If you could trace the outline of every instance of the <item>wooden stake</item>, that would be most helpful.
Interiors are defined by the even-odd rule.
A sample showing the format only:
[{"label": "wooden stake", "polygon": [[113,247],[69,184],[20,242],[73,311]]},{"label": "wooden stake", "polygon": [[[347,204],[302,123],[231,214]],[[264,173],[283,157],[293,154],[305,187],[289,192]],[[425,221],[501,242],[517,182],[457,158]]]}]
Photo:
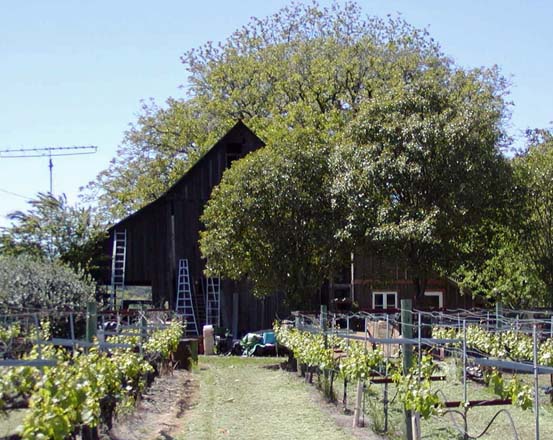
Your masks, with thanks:
[{"label": "wooden stake", "polygon": [[413,440],[421,440],[422,436],[421,434],[420,413],[416,412],[413,412],[411,417],[412,427]]},{"label": "wooden stake", "polygon": [[97,306],[96,302],[87,302],[86,326],[86,340],[91,343],[93,339],[96,335],[97,327]]},{"label": "wooden stake", "polygon": [[354,428],[361,426],[359,421],[362,409],[363,384],[363,382],[359,379],[357,383],[356,401],[354,410],[353,425]]}]

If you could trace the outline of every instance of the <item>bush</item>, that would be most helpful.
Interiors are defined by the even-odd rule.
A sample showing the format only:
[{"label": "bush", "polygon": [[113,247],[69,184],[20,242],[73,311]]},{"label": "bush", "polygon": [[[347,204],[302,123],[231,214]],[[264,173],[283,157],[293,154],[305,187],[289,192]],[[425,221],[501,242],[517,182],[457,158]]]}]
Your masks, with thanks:
[{"label": "bush", "polygon": [[59,310],[69,308],[85,308],[86,302],[94,299],[95,287],[92,279],[82,271],[76,271],[59,261],[46,261],[27,256],[0,256],[0,304],[3,309],[30,310],[40,309],[45,310]]}]

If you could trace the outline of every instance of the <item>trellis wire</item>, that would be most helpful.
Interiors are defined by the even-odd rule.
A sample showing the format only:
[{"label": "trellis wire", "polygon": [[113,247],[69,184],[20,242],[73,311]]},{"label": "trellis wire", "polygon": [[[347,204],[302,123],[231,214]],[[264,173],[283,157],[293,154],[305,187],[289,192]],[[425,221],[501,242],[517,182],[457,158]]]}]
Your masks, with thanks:
[{"label": "trellis wire", "polygon": [[[553,374],[553,367],[538,365],[537,347],[539,338],[553,337],[553,313],[543,311],[528,311],[514,310],[506,311],[498,305],[494,314],[494,327],[490,326],[490,311],[484,309],[476,310],[456,309],[452,310],[432,311],[416,310],[417,316],[417,338],[376,338],[368,335],[368,320],[386,320],[386,335],[389,335],[389,325],[399,325],[400,321],[397,314],[362,312],[343,314],[333,314],[332,324],[334,328],[338,320],[345,319],[347,324],[346,332],[341,332],[335,328],[331,329],[334,335],[345,339],[362,340],[366,343],[380,344],[417,345],[419,349],[419,363],[421,359],[422,346],[441,345],[462,342],[462,348],[459,350],[454,347],[447,348],[452,352],[458,351],[462,354],[463,370],[463,401],[468,403],[467,372],[468,361],[469,357],[467,343],[467,325],[476,325],[491,332],[500,333],[511,331],[527,335],[532,334],[533,358],[533,363],[495,359],[480,358],[472,356],[470,360],[472,364],[499,368],[525,373],[534,373],[534,391],[535,439],[539,440],[539,401],[538,374]],[[422,337],[422,327],[435,325],[447,328],[453,328],[463,332],[463,339],[435,339]],[[318,333],[322,329],[313,324],[314,320],[310,315],[301,314],[297,322],[301,323],[301,329],[313,333]],[[364,338],[350,333],[350,319],[358,319],[364,322]],[[517,438],[516,430],[508,412],[501,410],[493,417],[488,426],[481,435],[473,438],[478,438],[484,434],[499,414],[505,412],[508,416]],[[472,348],[470,353],[484,355],[488,355]],[[429,324],[423,322],[423,317],[431,319]],[[385,393],[383,402],[387,404],[387,397]],[[536,317],[538,315],[546,315],[546,318]],[[533,316],[530,318],[521,318],[521,316]],[[386,356],[386,375],[388,356]],[[468,437],[466,425],[464,431]]]},{"label": "trellis wire", "polygon": [[[135,345],[124,343],[113,343],[104,341],[104,336],[137,336],[144,338],[154,331],[168,327],[158,316],[154,315],[161,322],[147,322],[148,311],[137,311],[133,317],[138,321],[131,325],[131,319],[127,319],[127,325],[121,325],[121,314],[115,312],[117,325],[115,331],[104,330],[105,324],[98,331],[99,340],[95,343],[76,338],[75,331],[75,315],[84,318],[87,312],[80,310],[68,310],[64,311],[42,310],[33,313],[27,312],[6,313],[0,316],[0,320],[5,325],[19,323],[24,334],[31,334],[33,329],[36,336],[33,340],[33,344],[37,347],[38,358],[30,360],[13,359],[12,346],[6,345],[4,350],[0,351],[0,367],[30,366],[40,368],[47,366],[55,365],[56,361],[52,359],[43,359],[42,354],[42,346],[47,345],[61,346],[74,349],[78,347],[86,349],[96,345],[100,350],[121,349],[133,349]],[[41,322],[45,319],[54,319],[58,320],[68,319],[70,338],[52,338],[45,340],[41,338]],[[140,352],[143,344],[138,344]],[[126,312],[125,316],[132,316]],[[129,330],[138,330],[135,333]]]}]

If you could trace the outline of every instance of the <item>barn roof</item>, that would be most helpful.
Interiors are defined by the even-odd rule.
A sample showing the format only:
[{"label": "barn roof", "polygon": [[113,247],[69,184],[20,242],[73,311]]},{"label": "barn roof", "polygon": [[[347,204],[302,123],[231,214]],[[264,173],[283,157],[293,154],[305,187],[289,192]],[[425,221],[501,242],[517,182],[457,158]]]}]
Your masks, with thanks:
[{"label": "barn roof", "polygon": [[157,204],[163,199],[175,188],[188,178],[192,170],[193,170],[199,167],[218,149],[227,143],[228,138],[232,137],[238,131],[247,131],[252,135],[264,146],[265,144],[255,133],[240,120],[234,124],[225,134],[195,162],[178,180],[161,195],[155,200],[147,204],[133,213],[129,215],[110,227],[107,231],[111,231],[124,223],[140,214],[151,207]]}]

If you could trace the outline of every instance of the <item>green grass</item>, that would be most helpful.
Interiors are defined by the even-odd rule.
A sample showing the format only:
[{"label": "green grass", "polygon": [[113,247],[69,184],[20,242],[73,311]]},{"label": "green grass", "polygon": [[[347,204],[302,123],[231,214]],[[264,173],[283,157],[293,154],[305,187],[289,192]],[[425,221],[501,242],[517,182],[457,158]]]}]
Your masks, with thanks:
[{"label": "green grass", "polygon": [[[201,357],[198,371],[195,373],[200,382],[199,403],[189,412],[185,431],[179,440],[192,439],[268,439],[299,438],[303,440],[320,439],[330,440],[353,439],[350,433],[337,426],[329,415],[312,396],[315,387],[307,384],[293,373],[267,368],[278,364],[279,360],[266,358]],[[534,439],[534,415],[531,409],[524,411],[512,405],[474,408],[468,411],[469,434],[476,435],[482,431],[498,410],[506,409],[512,417],[520,440]],[[440,415],[422,421],[422,432],[424,440],[448,440],[461,438],[455,430],[450,415]],[[384,386],[374,384],[369,387],[365,397],[366,425],[379,430],[383,429],[384,415],[382,401]],[[447,376],[446,382],[433,382],[433,387],[442,390],[448,400],[462,400],[463,392],[460,370],[453,359],[441,363],[442,373]],[[389,406],[388,439],[402,439],[403,410],[397,397]],[[549,398],[541,392],[540,425],[541,439],[553,439],[553,406],[548,403]],[[511,440],[515,437],[505,414],[501,413],[483,439]],[[468,381],[468,399],[473,400],[498,398],[488,388],[482,385]],[[348,409],[352,410],[355,397],[355,385],[348,385]],[[334,385],[335,396],[341,401],[344,383],[338,378]],[[388,386],[389,400],[394,398],[396,390],[393,384]],[[549,384],[549,377],[541,377],[543,385]],[[462,419],[455,415],[458,424],[462,427]],[[524,376],[524,381],[531,381],[531,376]]]},{"label": "green grass", "polygon": [[217,439],[264,440],[278,439],[327,440],[354,440],[352,436],[336,425],[326,412],[321,408],[312,395],[312,388],[292,374],[273,368],[282,360],[267,358],[212,357],[200,357],[199,370],[196,374],[200,383],[198,404],[188,413],[186,428],[179,440],[192,439],[213,440]]}]

